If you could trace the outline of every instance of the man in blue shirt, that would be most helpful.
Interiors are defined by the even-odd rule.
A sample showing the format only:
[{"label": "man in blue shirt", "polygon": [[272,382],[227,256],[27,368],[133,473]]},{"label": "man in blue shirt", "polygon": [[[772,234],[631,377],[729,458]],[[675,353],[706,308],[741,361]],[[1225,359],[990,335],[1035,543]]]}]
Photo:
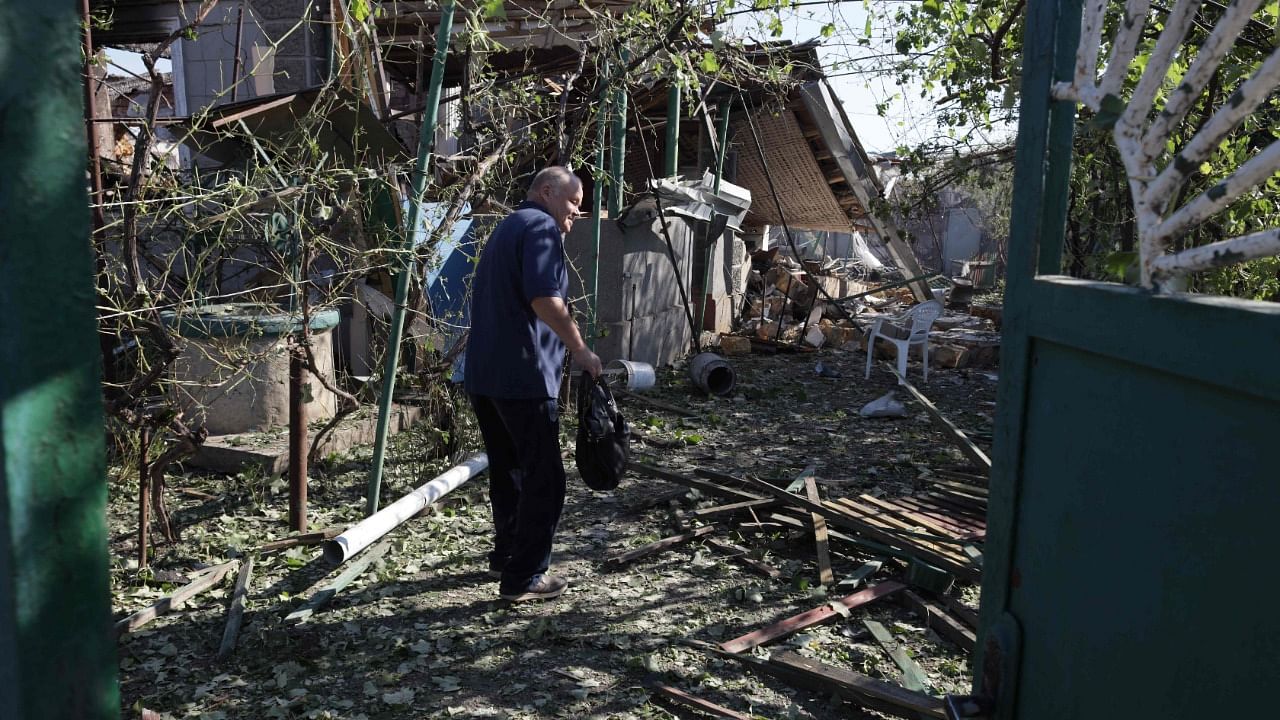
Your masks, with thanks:
[{"label": "man in blue shirt", "polygon": [[559,448],[558,396],[566,347],[577,365],[595,377],[602,371],[600,358],[587,347],[567,306],[568,282],[562,236],[570,230],[583,198],[582,182],[564,167],[547,167],[535,175],[527,199],[497,227],[481,253],[472,285],[471,329],[466,352],[464,386],[472,402],[489,460],[490,498],[495,529],[495,545],[489,556],[490,574],[500,577],[499,596],[510,601],[549,599],[563,594],[568,581],[548,572],[552,543],[565,497],[565,472]]}]

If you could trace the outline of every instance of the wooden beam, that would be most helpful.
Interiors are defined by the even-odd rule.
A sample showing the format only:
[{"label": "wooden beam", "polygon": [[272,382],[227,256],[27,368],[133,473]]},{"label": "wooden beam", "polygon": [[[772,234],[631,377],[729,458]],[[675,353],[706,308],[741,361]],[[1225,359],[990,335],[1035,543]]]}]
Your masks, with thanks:
[{"label": "wooden beam", "polygon": [[385,556],[391,546],[391,539],[387,538],[367,550],[356,560],[347,566],[346,570],[330,583],[312,594],[308,601],[301,607],[288,614],[284,620],[288,623],[298,623],[306,621],[317,611],[329,602],[342,590],[349,585],[375,562]]},{"label": "wooden beam", "polygon": [[117,637],[132,632],[160,616],[180,608],[189,599],[215,586],[232,570],[238,565],[238,561],[231,560],[205,570],[193,580],[165,598],[118,621],[113,628]]},{"label": "wooden beam", "polygon": [[[874,209],[877,201],[882,199],[882,191],[872,171],[862,160],[862,150],[850,123],[825,82],[820,80],[804,84],[799,91],[804,104],[817,125],[817,131],[830,151],[882,240],[884,240],[891,257],[907,278],[922,278],[925,274],[903,234],[890,217]],[[918,303],[933,299],[932,291],[925,280],[917,279],[908,285]]]},{"label": "wooden beam", "polygon": [[775,499],[766,498],[755,500],[749,500],[694,510],[686,513],[687,517],[702,519],[740,512],[744,510],[769,508],[778,506],[780,502]]},{"label": "wooden beam", "polygon": [[253,556],[249,554],[241,565],[233,591],[228,610],[226,625],[217,657],[221,660],[227,656],[235,649],[245,610],[245,601],[254,563]]},{"label": "wooden beam", "polygon": [[974,633],[936,605],[926,600],[908,589],[903,592],[900,596],[904,603],[920,617],[926,624],[934,629],[940,636],[945,637],[963,650],[972,652],[976,645],[976,637]]},{"label": "wooden beam", "polygon": [[699,413],[689,409],[664,402],[618,388],[611,388],[611,392],[616,396],[627,400],[631,400],[660,409],[675,413],[684,417],[698,417]]},{"label": "wooden beam", "polygon": [[863,623],[881,646],[890,656],[903,672],[903,686],[909,690],[923,691],[927,683],[927,677],[922,668],[911,659],[904,648],[880,622],[864,618]]},{"label": "wooden beam", "polygon": [[704,543],[727,555],[731,559],[744,565],[756,573],[774,580],[780,579],[782,575],[781,571],[774,567],[751,557],[750,550],[729,542],[707,537]]},{"label": "wooden beam", "polygon": [[845,699],[872,709],[906,718],[932,718],[946,720],[943,700],[925,694],[908,690],[894,684],[871,678],[852,671],[824,664],[816,660],[786,651],[773,654],[769,662],[820,683]]},{"label": "wooden beam", "polygon": [[[834,577],[831,567],[828,542],[826,521],[822,515],[815,513],[811,513],[815,539],[820,583],[826,587],[834,586]],[[813,475],[810,475],[804,478],[806,494],[810,502],[821,503]]]},{"label": "wooden beam", "polygon": [[838,611],[834,606],[839,605],[845,612],[905,589],[906,585],[893,581],[886,581],[877,585],[816,608],[780,621],[766,627],[722,643],[720,647],[727,652],[740,653],[761,645],[786,637],[810,627],[830,622],[846,614]]},{"label": "wooden beam", "polygon": [[628,464],[628,469],[642,475],[694,488],[709,494],[726,496],[749,500],[760,500],[764,499],[759,495],[674,473],[641,462],[633,462]]},{"label": "wooden beam", "polygon": [[949,435],[965,456],[990,473],[992,465],[990,458],[967,437],[962,431],[943,415],[932,402],[902,376],[897,374],[896,369],[886,364],[898,378],[900,383],[929,414],[936,425]]},{"label": "wooden beam", "polygon": [[752,716],[745,715],[687,693],[676,688],[659,683],[652,688],[659,697],[670,702],[716,717],[731,720],[752,720]]},{"label": "wooden beam", "polygon": [[711,533],[715,532],[716,528],[712,525],[707,525],[679,535],[668,537],[635,549],[605,559],[606,566],[618,567],[645,556],[682,544]]},{"label": "wooden beam", "polygon": [[341,534],[343,528],[337,527],[331,527],[323,530],[295,535],[267,543],[259,547],[258,552],[263,555],[297,546],[307,546],[320,544]]},{"label": "wooden beam", "polygon": [[958,600],[947,595],[943,595],[940,600],[946,605],[948,609],[964,622],[971,628],[975,630],[979,628],[978,616],[977,611]]}]

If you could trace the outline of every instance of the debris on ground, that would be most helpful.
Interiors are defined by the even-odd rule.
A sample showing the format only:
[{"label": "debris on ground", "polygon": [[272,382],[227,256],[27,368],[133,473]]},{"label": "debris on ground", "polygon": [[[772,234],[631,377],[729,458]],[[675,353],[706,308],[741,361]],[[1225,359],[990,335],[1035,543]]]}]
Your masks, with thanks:
[{"label": "debris on ground", "polygon": [[[135,566],[137,480],[116,467],[111,504],[115,603],[120,618],[170,595],[199,571],[251,555],[256,560],[244,594],[231,589],[232,566],[222,582],[120,639],[122,701],[175,718],[670,717],[672,697],[750,717],[941,717],[941,695],[967,692],[985,519],[985,469],[974,463],[920,402],[904,400],[906,416],[892,421],[862,419],[858,409],[900,386],[888,370],[830,379],[812,368],[850,363],[850,354],[827,346],[807,357],[783,353],[734,357],[737,385],[728,398],[696,393],[681,369],[661,370],[656,388],[644,395],[618,394],[629,421],[647,438],[632,447],[636,468],[614,492],[592,493],[573,472],[552,564],[571,581],[568,593],[555,602],[521,607],[500,601],[485,558],[491,532],[483,478],[460,488],[386,536],[387,543],[334,568],[312,543],[362,519],[370,449],[363,447],[327,458],[311,467],[311,529],[304,536],[288,530],[285,483],[253,468],[231,476],[193,471],[173,477],[180,505],[173,514],[183,539],[160,547],[145,573]],[[934,408],[976,445],[988,443],[994,406],[994,374],[964,369],[938,371],[922,389]],[[386,472],[387,496],[407,491],[452,465],[454,459],[430,456],[424,438],[435,430],[419,426],[394,437]],[[727,653],[721,645],[799,617],[798,627],[741,652]],[[244,605],[237,642],[218,660],[229,607],[237,596]],[[910,691],[893,651],[914,661],[924,691]],[[893,650],[883,648],[862,621],[878,622],[891,636]],[[335,579],[368,555],[369,562],[339,590]],[[825,522],[827,563],[821,563],[815,514]],[[311,609],[304,623],[289,622],[290,614]],[[308,608],[308,601],[332,589],[324,604]],[[642,466],[669,476],[642,475]]]}]

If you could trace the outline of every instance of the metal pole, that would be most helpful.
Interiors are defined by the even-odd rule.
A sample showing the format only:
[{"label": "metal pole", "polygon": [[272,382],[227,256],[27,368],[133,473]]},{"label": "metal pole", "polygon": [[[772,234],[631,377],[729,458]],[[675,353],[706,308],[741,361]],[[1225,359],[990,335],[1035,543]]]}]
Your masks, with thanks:
[{"label": "metal pole", "polygon": [[677,174],[679,130],[681,110],[681,88],[673,82],[668,89],[668,115],[666,133],[664,175],[670,177]]},{"label": "metal pole", "polygon": [[303,347],[293,346],[290,350],[289,377],[289,520],[291,529],[297,532],[305,532],[307,528],[307,469],[308,439],[306,403],[303,387],[306,372]]},{"label": "metal pole", "polygon": [[[610,216],[617,216],[621,211],[624,199],[625,180],[626,122],[628,99],[625,77],[614,78],[619,81],[613,89],[612,100],[612,115],[611,138],[612,142],[610,174],[612,181],[608,202]],[[620,68],[624,69],[629,61],[629,51],[622,49]]]},{"label": "metal pole", "polygon": [[86,176],[86,139],[80,15],[76,6],[59,3],[9,3],[0,3],[0,40],[7,70],[21,57],[23,71],[7,73],[0,99],[0,221],[5,233],[0,245],[0,431],[0,718],[52,718],[111,719],[119,717],[118,650],[112,633],[106,514],[107,489],[100,357],[95,337],[94,286]]},{"label": "metal pole", "polygon": [[[609,116],[609,103],[607,99],[598,110],[597,119],[597,144],[594,167],[593,200],[593,214],[591,223],[592,240],[590,261],[592,272],[591,289],[588,300],[589,304],[588,333],[585,339],[589,347],[594,350],[597,331],[599,272],[599,256],[601,236],[601,226],[604,200],[603,196],[605,161],[606,129]],[[607,66],[605,66],[605,83],[608,84]]]},{"label": "metal pole", "polygon": [[140,429],[139,440],[139,458],[138,462],[139,484],[139,517],[138,540],[138,565],[139,569],[148,567],[148,541],[150,518],[149,498],[150,494],[150,468],[148,460],[149,449],[151,444],[151,429],[145,425]]},{"label": "metal pole", "polygon": [[403,255],[402,266],[396,280],[394,309],[392,315],[375,441],[374,454],[369,475],[366,511],[370,516],[377,511],[390,415],[394,392],[410,277],[413,273],[412,254],[421,212],[421,202],[425,191],[430,155],[433,148],[445,64],[447,56],[456,0],[444,0],[438,26],[428,98],[420,131],[418,154],[412,179],[410,205],[403,238],[399,249]]},{"label": "metal pole", "polygon": [[242,70],[242,62],[241,58],[243,33],[244,23],[243,4],[238,8],[237,29],[234,47],[231,102],[238,101],[240,75]]}]

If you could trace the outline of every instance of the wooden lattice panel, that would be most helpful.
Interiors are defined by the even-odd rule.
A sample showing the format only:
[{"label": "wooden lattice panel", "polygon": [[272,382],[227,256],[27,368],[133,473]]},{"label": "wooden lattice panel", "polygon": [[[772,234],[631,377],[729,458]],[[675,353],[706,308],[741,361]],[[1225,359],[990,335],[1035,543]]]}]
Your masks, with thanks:
[{"label": "wooden lattice panel", "polygon": [[777,206],[780,202],[788,227],[796,229],[848,232],[852,229],[849,217],[839,204],[792,111],[783,111],[779,116],[760,111],[754,118],[772,176],[773,187],[777,190],[779,203],[774,202],[766,173],[752,139],[751,129],[745,119],[737,123],[731,136],[740,148],[736,183],[752,190],[752,204],[747,223],[782,225]]}]

